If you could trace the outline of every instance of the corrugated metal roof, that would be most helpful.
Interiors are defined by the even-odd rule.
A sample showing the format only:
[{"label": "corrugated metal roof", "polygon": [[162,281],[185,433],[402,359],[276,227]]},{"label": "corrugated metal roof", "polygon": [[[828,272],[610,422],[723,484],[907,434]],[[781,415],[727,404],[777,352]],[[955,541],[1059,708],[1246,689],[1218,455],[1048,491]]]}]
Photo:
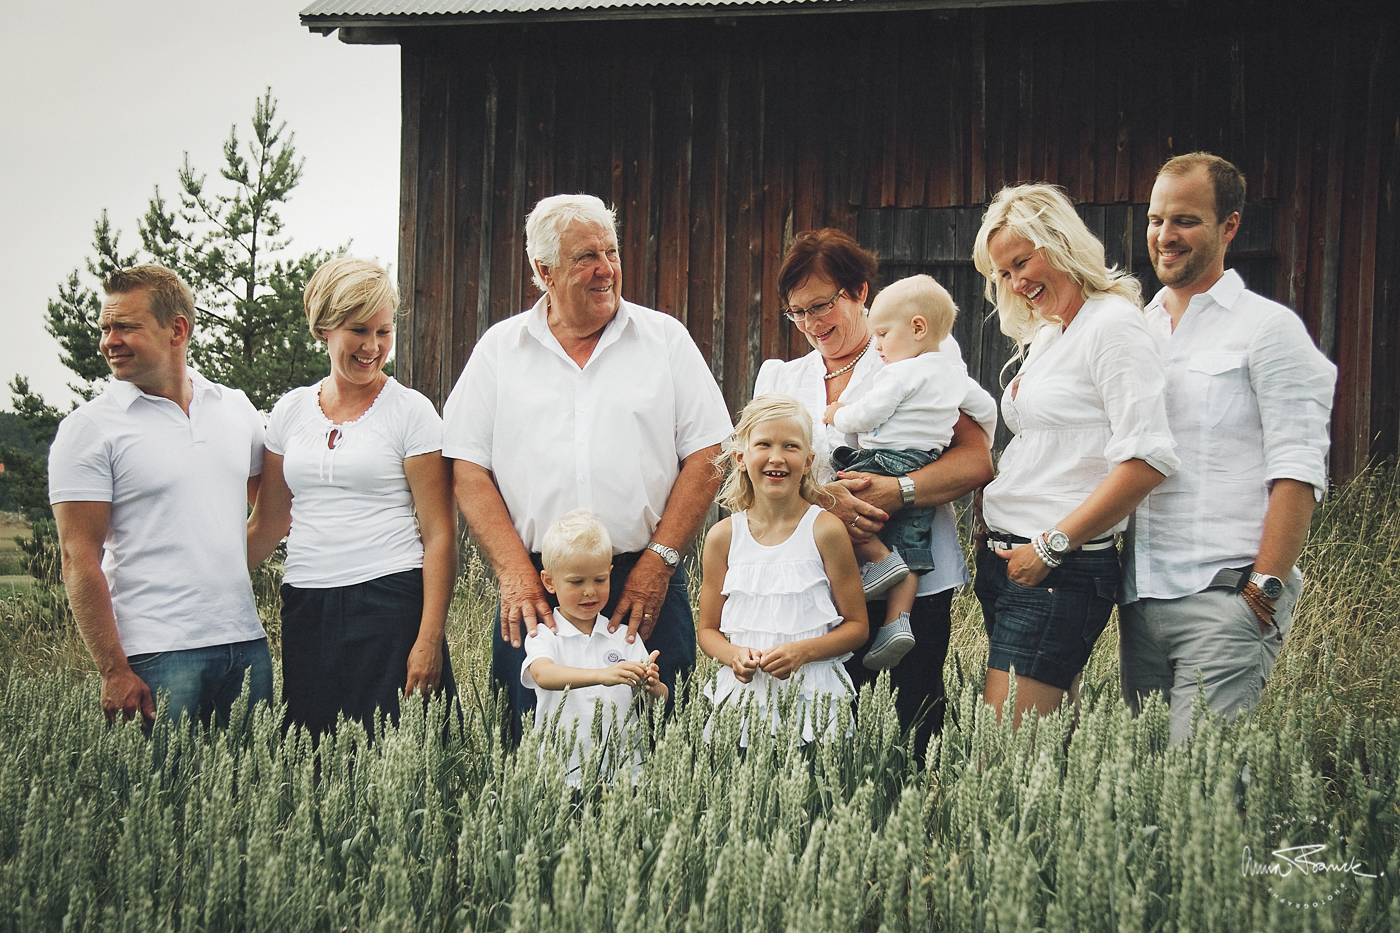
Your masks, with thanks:
[{"label": "corrugated metal roof", "polygon": [[[797,5],[824,2],[829,0],[317,0],[299,13],[302,17],[333,16],[461,15],[503,13],[541,13],[636,8],[702,7],[713,8],[780,4]],[[859,5],[860,0],[844,0],[847,5]]]},{"label": "corrugated metal roof", "polygon": [[498,23],[557,22],[614,19],[649,20],[653,19],[728,18],[753,16],[837,12],[897,12],[968,7],[1029,6],[1050,4],[1107,2],[1103,0],[316,0],[300,12],[301,23],[312,31],[328,34],[339,29],[341,40],[353,43],[396,43],[400,27],[425,27]]}]

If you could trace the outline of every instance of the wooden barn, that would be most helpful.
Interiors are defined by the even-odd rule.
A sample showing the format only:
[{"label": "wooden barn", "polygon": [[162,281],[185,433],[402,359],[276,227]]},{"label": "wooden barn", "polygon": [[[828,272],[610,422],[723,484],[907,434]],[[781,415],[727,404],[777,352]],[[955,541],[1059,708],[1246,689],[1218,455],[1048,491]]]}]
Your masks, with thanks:
[{"label": "wooden barn", "polygon": [[1349,477],[1372,458],[1395,458],[1400,441],[1400,66],[1394,0],[1079,0],[707,0],[318,0],[300,14],[304,26],[348,43],[398,43],[402,58],[401,290],[413,312],[400,327],[399,376],[441,404],[483,330],[534,302],[522,236],[525,213],[543,195],[594,193],[619,209],[625,296],[674,315],[687,325],[736,411],[748,399],[761,360],[805,353],[803,337],[781,317],[774,279],[792,234],[817,225],[845,228],[880,256],[884,281],[925,270],[950,286],[962,310],[957,333],[970,367],[995,394],[1008,351],[969,257],[984,206],[1003,184],[1045,180],[1065,186],[1116,262],[1137,271],[1149,296],[1158,287],[1145,256],[1145,209],[1157,168],[1171,155],[1204,148],[1233,160],[1249,178],[1249,203],[1230,259],[1253,289],[1293,307],[1339,370],[1333,427],[1333,475]]}]

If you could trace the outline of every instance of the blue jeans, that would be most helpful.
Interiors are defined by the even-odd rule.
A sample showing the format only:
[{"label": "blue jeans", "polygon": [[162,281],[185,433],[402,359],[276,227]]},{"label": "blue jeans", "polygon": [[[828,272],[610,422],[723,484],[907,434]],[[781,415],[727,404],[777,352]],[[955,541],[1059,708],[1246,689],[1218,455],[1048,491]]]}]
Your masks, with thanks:
[{"label": "blue jeans", "polygon": [[249,673],[249,706],[261,701],[271,702],[273,693],[272,668],[266,637],[244,642],[130,656],[128,662],[133,671],[146,683],[157,703],[162,692],[169,696],[168,710],[171,721],[177,721],[184,711],[208,725],[212,713],[219,726],[227,726],[233,704],[242,691],[245,672]]},{"label": "blue jeans", "polygon": [[[885,546],[898,553],[912,573],[921,574],[936,568],[932,553],[932,530],[934,507],[909,507],[900,508],[884,524],[877,536]],[[842,446],[832,452],[832,464],[842,471],[858,471],[887,476],[905,475],[937,460],[942,452],[878,448],[858,449]]]},{"label": "blue jeans", "polygon": [[[696,659],[696,633],[690,607],[685,566],[683,562],[675,569],[651,637],[645,640],[647,651],[660,651],[657,661],[663,681],[670,692],[668,706],[675,701],[677,675],[692,673]],[[513,743],[518,744],[522,735],[523,716],[536,708],[535,691],[521,684],[521,671],[526,655],[524,646],[516,648],[502,638],[499,601],[493,639],[492,666],[493,680],[505,690],[508,717]],[[610,597],[601,614],[610,618],[619,599],[627,577],[635,563],[636,555],[619,555],[614,556],[614,567],[610,580]],[[555,598],[550,594],[550,604],[555,605]]]}]

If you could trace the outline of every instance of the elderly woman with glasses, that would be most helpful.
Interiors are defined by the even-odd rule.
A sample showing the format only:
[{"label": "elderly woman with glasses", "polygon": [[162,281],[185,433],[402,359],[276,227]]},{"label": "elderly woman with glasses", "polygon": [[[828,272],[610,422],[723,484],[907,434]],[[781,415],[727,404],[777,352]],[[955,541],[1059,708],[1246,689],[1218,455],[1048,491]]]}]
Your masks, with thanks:
[{"label": "elderly woman with glasses", "polygon": [[1048,713],[1070,693],[1109,617],[1120,578],[1115,535],[1144,496],[1179,466],[1165,413],[1162,359],[1142,314],[1140,284],[1127,273],[1106,265],[1104,250],[1060,188],[1039,184],[1004,188],[989,207],[974,244],[974,264],[985,277],[987,299],[995,303],[1003,332],[1015,340],[1020,368],[1003,393],[1002,416],[1016,435],[1000,457],[998,477],[983,491],[981,507],[985,545],[978,548],[976,587],[990,641],[985,701],[1001,714],[1009,695],[1009,671],[1017,672],[1016,723],[1028,709]]},{"label": "elderly woman with glasses", "polygon": [[[876,284],[877,258],[842,230],[824,229],[799,233],[778,271],[778,289],[787,317],[815,349],[797,360],[766,360],[758,375],[753,394],[782,393],[796,397],[813,416],[819,478],[836,499],[829,510],[841,518],[856,541],[874,535],[892,514],[906,507],[934,507],[933,550],[935,569],[923,574],[909,623],[916,645],[891,672],[892,684],[898,688],[897,710],[903,727],[918,725],[916,749],[922,759],[930,734],[941,726],[945,703],[942,672],[949,642],[952,593],[970,578],[959,544],[952,501],[987,482],[992,476],[990,445],[996,422],[996,402],[972,380],[967,378],[962,409],[951,443],[938,460],[911,473],[897,477],[858,473],[834,474],[830,464],[831,452],[839,446],[856,447],[858,439],[822,422],[827,407],[835,401],[850,404],[867,394],[882,364],[865,314]],[[869,642],[846,665],[857,686],[876,676],[862,664]],[[958,346],[950,336],[939,351],[961,358]],[[870,612],[883,618],[884,605],[875,605]]]}]

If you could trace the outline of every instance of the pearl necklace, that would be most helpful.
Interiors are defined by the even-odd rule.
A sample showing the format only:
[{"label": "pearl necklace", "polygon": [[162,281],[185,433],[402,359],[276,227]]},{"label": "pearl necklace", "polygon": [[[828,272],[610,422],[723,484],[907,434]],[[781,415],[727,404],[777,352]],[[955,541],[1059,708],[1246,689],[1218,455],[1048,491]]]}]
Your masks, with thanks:
[{"label": "pearl necklace", "polygon": [[850,363],[838,370],[823,375],[824,380],[829,381],[852,371],[860,360],[870,348],[871,343],[869,340],[861,351]]}]

